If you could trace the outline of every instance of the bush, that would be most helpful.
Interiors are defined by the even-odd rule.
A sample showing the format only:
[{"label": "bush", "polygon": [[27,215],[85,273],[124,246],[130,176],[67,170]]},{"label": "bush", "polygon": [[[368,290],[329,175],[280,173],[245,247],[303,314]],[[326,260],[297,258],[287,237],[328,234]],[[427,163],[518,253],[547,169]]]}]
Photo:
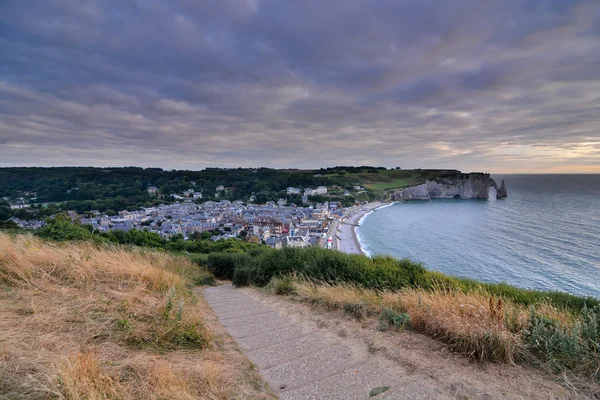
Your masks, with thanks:
[{"label": "bush", "polygon": [[96,239],[95,238],[91,231],[91,227],[73,223],[65,217],[61,216],[57,216],[56,218],[48,220],[46,226],[40,229],[36,233],[36,235],[43,238],[58,241],[84,241]]},{"label": "bush", "polygon": [[268,286],[275,294],[280,295],[289,295],[295,293],[295,288],[294,284],[293,277],[288,275],[283,277],[276,277],[272,278]]},{"label": "bush", "polygon": [[367,317],[368,311],[368,306],[364,303],[361,302],[357,303],[346,303],[342,306],[345,313],[350,315],[358,320],[361,320]]},{"label": "bush", "polygon": [[206,266],[208,262],[208,254],[193,253],[195,254],[190,254],[189,257],[190,261],[200,266]]},{"label": "bush", "polygon": [[192,278],[192,283],[197,286],[212,286],[216,284],[216,280],[214,276],[210,272],[206,271],[202,271]]},{"label": "bush", "polygon": [[411,319],[409,314],[405,313],[399,313],[394,310],[390,309],[384,309],[381,313],[379,319],[379,330],[384,331],[392,328],[397,330],[401,330],[406,328],[410,328],[411,324]]},{"label": "bush", "polygon": [[535,354],[555,372],[560,372],[565,369],[569,369],[582,372],[589,372],[595,380],[599,380],[600,362],[600,307],[597,306],[591,309],[584,306],[581,316],[572,327],[564,327],[557,321],[539,314],[532,308],[531,314],[524,339],[530,350]]},{"label": "bush", "polygon": [[280,250],[264,249],[246,252],[246,257],[235,256],[224,253],[210,255],[208,261],[209,268],[217,277],[224,276],[231,277],[235,276],[234,284],[239,286],[249,284],[264,286],[268,284],[273,277],[290,274],[295,274],[311,279],[320,280],[330,283],[351,282],[370,288],[383,289],[397,289],[416,285],[423,280],[422,276],[426,271],[420,264],[405,260],[399,260],[389,257],[380,257],[370,258],[358,255],[350,255],[314,247],[304,249],[292,248],[285,248]]},{"label": "bush", "polygon": [[244,253],[213,253],[208,256],[207,262],[207,266],[210,272],[211,272],[218,278],[232,280],[236,268],[243,268],[245,264],[250,260],[250,256]]}]

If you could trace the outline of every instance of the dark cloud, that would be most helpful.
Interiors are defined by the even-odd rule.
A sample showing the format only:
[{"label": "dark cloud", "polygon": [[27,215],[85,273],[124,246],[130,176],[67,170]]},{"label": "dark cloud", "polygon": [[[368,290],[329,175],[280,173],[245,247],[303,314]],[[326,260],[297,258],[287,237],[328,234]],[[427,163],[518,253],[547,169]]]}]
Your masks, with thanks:
[{"label": "dark cloud", "polygon": [[261,0],[30,0],[0,0],[0,165],[137,165],[195,169],[213,165],[236,166],[315,167],[342,164],[376,164],[409,167],[452,167],[467,170],[516,171],[600,171],[600,3],[596,0],[511,0],[483,2],[479,0],[343,0],[334,2]]}]

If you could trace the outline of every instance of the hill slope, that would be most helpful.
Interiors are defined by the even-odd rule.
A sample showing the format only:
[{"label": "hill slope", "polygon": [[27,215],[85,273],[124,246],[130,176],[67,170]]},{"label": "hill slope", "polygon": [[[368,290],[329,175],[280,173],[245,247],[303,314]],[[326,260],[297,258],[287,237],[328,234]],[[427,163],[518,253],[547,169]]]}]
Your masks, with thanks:
[{"label": "hill slope", "polygon": [[24,235],[11,237],[0,233],[0,398],[58,399],[190,399],[271,398],[258,377],[251,371],[250,364],[233,349],[228,347],[203,299],[194,294],[189,283],[201,270],[185,259],[161,253],[112,247],[101,248],[89,243],[55,244]]}]

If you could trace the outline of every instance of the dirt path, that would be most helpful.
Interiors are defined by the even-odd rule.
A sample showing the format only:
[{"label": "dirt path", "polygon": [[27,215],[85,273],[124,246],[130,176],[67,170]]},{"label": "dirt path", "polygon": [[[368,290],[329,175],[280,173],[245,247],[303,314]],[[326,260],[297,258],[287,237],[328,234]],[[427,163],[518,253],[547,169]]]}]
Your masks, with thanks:
[{"label": "dirt path", "polygon": [[[461,356],[448,353],[440,343],[421,335],[409,332],[398,333],[377,331],[368,321],[359,322],[333,312],[318,312],[305,305],[295,303],[280,297],[266,295],[251,289],[234,289],[229,284],[205,289],[204,294],[220,321],[240,346],[247,357],[256,365],[275,393],[283,400],[318,399],[344,400],[359,399],[557,399],[583,398],[535,372],[516,366],[474,363]],[[385,387],[389,388],[373,397],[372,390]]]}]

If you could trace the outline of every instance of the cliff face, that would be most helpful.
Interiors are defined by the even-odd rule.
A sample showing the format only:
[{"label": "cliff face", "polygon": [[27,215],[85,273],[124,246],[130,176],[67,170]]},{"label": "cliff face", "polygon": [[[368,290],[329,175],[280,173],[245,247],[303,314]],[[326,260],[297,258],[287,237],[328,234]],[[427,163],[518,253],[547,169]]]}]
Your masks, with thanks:
[{"label": "cliff face", "polygon": [[390,194],[393,201],[406,200],[425,200],[437,198],[456,198],[479,199],[489,199],[489,186],[494,186],[497,193],[497,198],[507,197],[506,187],[503,180],[500,189],[489,174],[483,173],[458,173],[450,175],[436,178],[419,185],[398,190]]}]

